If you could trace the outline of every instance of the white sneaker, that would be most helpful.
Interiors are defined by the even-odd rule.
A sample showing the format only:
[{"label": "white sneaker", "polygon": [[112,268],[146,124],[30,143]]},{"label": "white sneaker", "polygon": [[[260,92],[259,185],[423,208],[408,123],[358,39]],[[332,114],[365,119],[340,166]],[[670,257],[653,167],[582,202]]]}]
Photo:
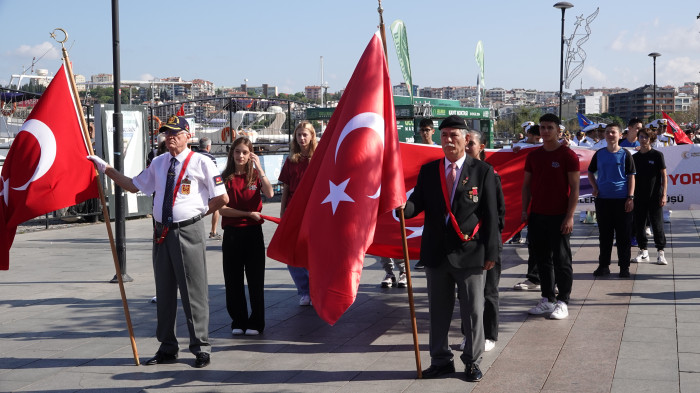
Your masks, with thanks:
[{"label": "white sneaker", "polygon": [[488,339],[486,339],[485,342],[485,347],[484,351],[487,352],[488,352],[494,349],[495,347],[495,341]]},{"label": "white sneaker", "polygon": [[245,335],[248,336],[256,336],[260,334],[258,330],[252,329],[248,329],[245,331]]},{"label": "white sneaker", "polygon": [[397,282],[397,287],[400,288],[407,288],[407,277],[405,273],[401,273]]},{"label": "white sneaker", "polygon": [[397,285],[395,276],[392,274],[387,273],[384,278],[381,282],[381,287],[384,288],[388,288]]},{"label": "white sneaker", "polygon": [[660,250],[658,251],[657,264],[662,265],[667,265],[668,263],[666,259],[665,260],[664,250]]},{"label": "white sneaker", "polygon": [[650,228],[651,227],[646,227],[645,232],[647,236],[653,236],[652,232]]},{"label": "white sneaker", "polygon": [[640,249],[636,257],[632,259],[632,262],[636,263],[645,262],[649,261],[649,257],[648,250],[644,249]]},{"label": "white sneaker", "polygon": [[232,329],[232,335],[243,335],[244,333],[245,332],[241,329],[235,328],[237,329]]},{"label": "white sneaker", "polygon": [[557,301],[556,305],[555,303],[554,311],[550,314],[549,318],[552,319],[564,319],[569,316],[568,315],[568,307],[566,303],[562,301]]},{"label": "white sneaker", "polygon": [[542,298],[540,302],[534,307],[528,310],[529,315],[536,315],[549,314],[553,312],[555,308],[555,303],[549,302],[547,298]]},{"label": "white sneaker", "polygon": [[537,284],[533,283],[529,280],[525,280],[514,285],[514,289],[517,290],[540,290],[541,288],[540,284]]},{"label": "white sneaker", "polygon": [[311,304],[311,300],[309,295],[302,295],[299,300],[299,305],[302,306],[310,306]]},{"label": "white sneaker", "polygon": [[463,339],[459,347],[459,349],[463,351],[465,347],[466,343],[466,337],[463,337]]}]

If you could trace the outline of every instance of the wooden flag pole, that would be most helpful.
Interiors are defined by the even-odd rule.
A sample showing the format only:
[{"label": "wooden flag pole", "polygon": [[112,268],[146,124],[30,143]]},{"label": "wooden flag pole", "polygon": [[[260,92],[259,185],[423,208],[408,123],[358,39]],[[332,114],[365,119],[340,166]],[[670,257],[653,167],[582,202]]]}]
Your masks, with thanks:
[{"label": "wooden flag pole", "polygon": [[418,338],[416,317],[410,269],[408,246],[407,241],[405,220],[403,207],[398,209],[401,228],[403,250],[404,254],[405,270],[407,277],[407,289],[410,309],[410,313],[412,328],[417,371],[418,378],[422,380],[422,372],[420,354],[420,350]]},{"label": "wooden flag pole", "polygon": [[[113,236],[110,220],[103,188],[97,184],[102,207],[102,212],[107,229],[120,291],[126,321],[130,338],[135,365],[140,365],[137,348],[135,340],[126,296],[119,263],[117,256],[116,247]],[[91,143],[86,120],[84,114],[79,98],[71,64],[69,60],[68,53],[64,45],[67,39],[67,33],[62,28],[57,28],[51,33],[51,37],[61,44],[64,63],[69,79],[71,90],[79,117],[83,134],[83,138],[90,155],[94,155],[94,151]],[[56,39],[55,32],[60,30],[66,37],[62,40]]]},{"label": "wooden flag pole", "polygon": [[[414,299],[412,287],[412,283],[410,271],[410,266],[405,221],[403,207],[396,210],[398,210],[400,221],[403,248],[404,256],[405,270],[407,277],[407,288],[413,337],[415,357],[416,361],[417,373],[418,378],[422,380],[422,372],[420,354],[420,348],[418,338]],[[383,9],[381,4],[381,0],[378,0],[378,10],[380,21],[379,27],[386,61],[388,66],[388,60],[386,39],[385,28],[383,18]]]}]

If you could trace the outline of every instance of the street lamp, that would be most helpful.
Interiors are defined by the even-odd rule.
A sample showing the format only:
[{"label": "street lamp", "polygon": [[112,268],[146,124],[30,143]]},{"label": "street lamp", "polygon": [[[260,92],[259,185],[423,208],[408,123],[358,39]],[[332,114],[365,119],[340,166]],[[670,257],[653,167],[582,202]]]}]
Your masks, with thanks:
[{"label": "street lamp", "polygon": [[657,88],[656,83],[656,58],[660,56],[661,56],[661,54],[656,52],[651,52],[648,56],[653,58],[653,106],[652,115],[655,119],[656,115],[656,92]]},{"label": "street lamp", "polygon": [[561,33],[560,70],[560,81],[559,104],[559,117],[561,120],[562,114],[562,110],[563,88],[564,83],[563,76],[564,50],[565,37],[564,34],[565,10],[573,7],[573,4],[566,2],[559,2],[554,5],[554,9],[555,8],[561,9],[562,13]]}]

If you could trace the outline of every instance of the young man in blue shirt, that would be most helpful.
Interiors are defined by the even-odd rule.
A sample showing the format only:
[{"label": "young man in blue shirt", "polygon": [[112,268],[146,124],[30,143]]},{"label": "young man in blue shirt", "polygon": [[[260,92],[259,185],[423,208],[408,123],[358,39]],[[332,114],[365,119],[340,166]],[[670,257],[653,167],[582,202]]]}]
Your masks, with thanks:
[{"label": "young man in blue shirt", "polygon": [[632,210],[634,206],[635,168],[631,153],[619,146],[621,127],[618,123],[611,123],[605,127],[605,139],[608,146],[597,151],[591,160],[588,170],[588,178],[593,189],[592,194],[596,198],[595,203],[599,229],[599,245],[600,249],[599,266],[593,273],[596,277],[606,276],[610,274],[609,268],[614,236],[617,241],[618,264],[620,268],[619,277],[624,278],[630,277],[629,268],[631,257]]}]

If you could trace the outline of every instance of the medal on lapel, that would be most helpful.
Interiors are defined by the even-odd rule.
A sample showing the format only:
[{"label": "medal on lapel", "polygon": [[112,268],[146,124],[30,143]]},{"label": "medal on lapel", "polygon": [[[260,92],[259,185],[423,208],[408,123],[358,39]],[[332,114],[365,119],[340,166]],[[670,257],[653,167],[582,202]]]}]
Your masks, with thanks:
[{"label": "medal on lapel", "polygon": [[190,193],[191,185],[191,181],[187,178],[186,178],[182,180],[181,193],[183,195],[189,195]]},{"label": "medal on lapel", "polygon": [[477,203],[479,199],[478,194],[478,188],[476,187],[472,187],[472,190],[469,192],[473,202]]}]

